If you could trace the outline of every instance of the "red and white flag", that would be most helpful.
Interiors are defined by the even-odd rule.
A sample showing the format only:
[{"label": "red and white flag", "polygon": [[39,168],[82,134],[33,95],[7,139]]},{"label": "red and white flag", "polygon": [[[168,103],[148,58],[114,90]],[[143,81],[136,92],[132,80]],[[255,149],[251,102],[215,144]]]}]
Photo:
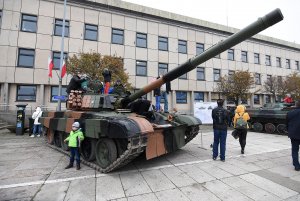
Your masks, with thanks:
[{"label": "red and white flag", "polygon": [[65,59],[64,58],[63,63],[61,69],[61,77],[62,79],[65,75],[67,70],[66,67]]},{"label": "red and white flag", "polygon": [[51,56],[49,56],[48,61],[48,76],[52,78],[52,72],[54,65],[53,61]]}]

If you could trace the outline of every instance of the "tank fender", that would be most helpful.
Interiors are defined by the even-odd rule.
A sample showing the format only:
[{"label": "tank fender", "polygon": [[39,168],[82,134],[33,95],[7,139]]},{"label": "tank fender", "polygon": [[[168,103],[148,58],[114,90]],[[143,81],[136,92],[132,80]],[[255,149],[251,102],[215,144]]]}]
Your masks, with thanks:
[{"label": "tank fender", "polygon": [[200,119],[196,117],[187,115],[183,115],[177,114],[174,116],[174,120],[184,124],[187,124],[188,126],[201,125],[202,125],[202,123]]}]

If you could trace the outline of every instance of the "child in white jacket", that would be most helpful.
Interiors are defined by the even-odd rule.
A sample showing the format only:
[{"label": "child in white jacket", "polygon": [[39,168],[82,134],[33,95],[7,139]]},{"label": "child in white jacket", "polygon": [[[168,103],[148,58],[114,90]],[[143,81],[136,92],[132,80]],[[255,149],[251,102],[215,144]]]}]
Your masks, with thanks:
[{"label": "child in white jacket", "polygon": [[31,136],[29,137],[36,137],[34,136],[40,137],[41,129],[41,122],[40,124],[39,119],[42,115],[42,112],[40,107],[37,107],[35,112],[32,115],[33,120],[34,118],[34,123],[33,132]]}]

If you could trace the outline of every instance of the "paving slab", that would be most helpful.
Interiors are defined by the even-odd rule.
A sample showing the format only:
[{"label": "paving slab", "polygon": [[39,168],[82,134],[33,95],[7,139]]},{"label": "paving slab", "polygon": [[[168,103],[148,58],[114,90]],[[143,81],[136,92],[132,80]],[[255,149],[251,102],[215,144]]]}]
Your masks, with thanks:
[{"label": "paving slab", "polygon": [[70,185],[70,182],[62,182],[58,183],[48,184],[42,185],[42,187],[41,188],[33,198],[33,201],[45,201],[49,200],[54,201],[59,201],[64,200]]},{"label": "paving slab", "polygon": [[95,201],[96,199],[96,186],[95,179],[93,178],[89,178],[87,179],[77,180],[71,181],[66,195],[64,199],[64,200],[69,201],[67,200],[74,201]]},{"label": "paving slab", "polygon": [[218,201],[222,200],[220,199],[211,192],[205,188],[200,184],[195,184],[188,186],[180,188],[180,189],[189,199],[189,200],[193,201],[197,201],[201,200],[206,201],[204,200],[214,201]]},{"label": "paving slab", "polygon": [[113,174],[111,175],[107,174],[109,175],[98,177],[97,176],[96,187],[96,200],[98,201],[114,199],[125,197],[125,195],[123,187],[121,182],[120,177],[118,174]]},{"label": "paving slab", "polygon": [[158,200],[163,201],[189,201],[189,198],[182,192],[178,189],[171,189],[169,190],[168,190],[157,192],[154,194],[157,196]]},{"label": "paving slab", "polygon": [[152,192],[150,188],[145,180],[142,175],[138,172],[135,172],[131,173],[124,173],[120,175],[122,184],[125,192],[126,197],[127,196],[131,196],[143,194]]},{"label": "paving slab", "polygon": [[178,187],[188,186],[196,183],[198,183],[194,180],[184,172],[177,167],[167,167],[169,168],[164,168],[160,170],[168,177],[168,179]]},{"label": "paving slab", "polygon": [[141,172],[141,173],[147,183],[153,192],[155,192],[170,189],[175,188],[175,185],[159,170],[149,170],[151,171],[147,171]]}]

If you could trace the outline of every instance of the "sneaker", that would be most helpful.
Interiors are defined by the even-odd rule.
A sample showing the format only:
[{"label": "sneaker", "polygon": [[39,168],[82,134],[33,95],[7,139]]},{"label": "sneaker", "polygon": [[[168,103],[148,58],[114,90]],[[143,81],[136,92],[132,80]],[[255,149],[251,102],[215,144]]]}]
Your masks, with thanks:
[{"label": "sneaker", "polygon": [[213,157],[213,160],[216,160],[216,157]]},{"label": "sneaker", "polygon": [[300,167],[295,167],[295,171],[300,171]]},{"label": "sneaker", "polygon": [[69,165],[64,168],[67,169],[74,167],[73,166],[73,164],[69,164]]},{"label": "sneaker", "polygon": [[40,137],[40,134],[38,134],[37,137]]},{"label": "sneaker", "polygon": [[241,153],[242,154],[244,154],[244,150],[242,148]]},{"label": "sneaker", "polygon": [[225,162],[225,159],[221,159],[222,162]]},{"label": "sneaker", "polygon": [[32,138],[36,136],[33,134],[29,136],[32,137]]}]

